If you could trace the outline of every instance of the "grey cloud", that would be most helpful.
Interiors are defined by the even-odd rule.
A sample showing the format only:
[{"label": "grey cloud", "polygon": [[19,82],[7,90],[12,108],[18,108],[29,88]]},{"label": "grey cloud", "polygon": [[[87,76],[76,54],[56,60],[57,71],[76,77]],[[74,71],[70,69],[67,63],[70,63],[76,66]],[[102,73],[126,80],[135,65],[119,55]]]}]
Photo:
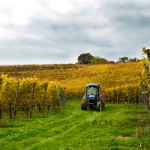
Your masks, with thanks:
[{"label": "grey cloud", "polygon": [[149,22],[150,16],[150,12],[149,10],[150,2],[148,6],[148,4],[144,4],[144,1],[142,5],[140,4],[142,3],[136,3],[131,1],[129,2],[119,3],[115,3],[111,2],[107,3],[108,4],[104,6],[103,11],[104,15],[108,18],[109,18],[112,23],[113,24],[114,24],[118,27],[119,24],[123,26],[124,27],[126,26],[131,28],[131,27],[136,29],[142,27],[142,28],[146,27],[150,25],[150,20]]},{"label": "grey cloud", "polygon": [[[11,60],[15,59],[21,61],[20,59],[25,62],[39,62],[43,61],[52,63],[67,63],[76,62],[78,55],[84,52],[89,52],[94,55],[101,56],[107,58],[111,60],[116,60],[122,56],[127,56],[132,57],[140,55],[138,52],[144,46],[150,46],[149,42],[150,20],[149,22],[150,16],[149,5],[147,4],[135,3],[131,1],[124,2],[112,1],[108,1],[101,3],[95,0],[96,4],[89,9],[85,8],[74,11],[68,14],[61,14],[54,12],[50,10],[48,12],[51,16],[55,16],[56,19],[52,19],[52,17],[46,18],[42,15],[38,16],[36,15],[31,17],[28,25],[22,26],[18,26],[10,24],[4,27],[12,30],[16,33],[16,37],[10,40],[1,39],[0,44],[0,52],[1,54],[0,59],[2,64],[7,58]],[[45,3],[41,4],[46,7]]]},{"label": "grey cloud", "polygon": [[[106,45],[106,43],[104,37],[95,38],[94,41],[90,36],[90,34],[88,34],[88,30],[95,30],[99,28],[100,29],[97,24],[93,23],[94,24],[89,24],[78,22],[78,19],[73,19],[72,21],[72,16],[67,16],[67,19],[63,18],[59,21],[61,22],[54,23],[56,22],[52,22],[49,20],[43,20],[41,19],[33,20],[31,25],[28,27],[32,34],[32,32],[35,34],[44,36],[45,40],[50,40],[54,41],[53,43],[66,45],[67,44],[68,46],[72,44],[76,44],[89,45],[89,44],[94,45],[98,45],[103,44],[101,45]],[[36,27],[33,26],[37,25],[36,26]]]}]

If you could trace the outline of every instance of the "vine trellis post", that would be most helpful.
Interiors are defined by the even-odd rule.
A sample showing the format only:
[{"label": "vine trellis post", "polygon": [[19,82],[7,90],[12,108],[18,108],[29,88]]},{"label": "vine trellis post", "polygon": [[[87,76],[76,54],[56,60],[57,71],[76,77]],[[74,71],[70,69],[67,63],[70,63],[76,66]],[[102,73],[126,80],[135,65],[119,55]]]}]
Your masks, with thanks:
[{"label": "vine trellis post", "polygon": [[145,105],[147,110],[150,110],[150,49],[146,49],[144,46],[143,50],[144,54],[148,55],[147,56],[148,64],[148,71],[147,69],[148,73],[145,78],[146,81],[148,85],[148,91],[146,100]]}]

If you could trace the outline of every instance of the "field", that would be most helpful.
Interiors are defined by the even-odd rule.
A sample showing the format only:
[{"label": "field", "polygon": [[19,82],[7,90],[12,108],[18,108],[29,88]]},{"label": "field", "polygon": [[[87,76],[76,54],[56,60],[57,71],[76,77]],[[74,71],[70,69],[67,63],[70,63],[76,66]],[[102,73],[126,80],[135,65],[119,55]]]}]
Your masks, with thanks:
[{"label": "field", "polygon": [[[50,81],[54,81],[58,82],[67,89],[67,94],[68,98],[72,99],[73,98],[80,98],[83,96],[84,92],[85,85],[88,83],[99,83],[103,89],[107,92],[111,91],[111,93],[113,89],[119,91],[119,90],[124,93],[125,90],[126,92],[126,96],[128,92],[128,88],[133,88],[138,87],[138,85],[142,77],[142,71],[143,63],[142,61],[140,62],[132,62],[120,64],[116,64],[84,65],[75,64],[47,65],[28,65],[6,66],[0,66],[0,72],[6,74],[8,74],[9,77],[13,77],[17,79],[21,79],[29,77],[33,77],[33,78],[37,77],[40,81],[46,79]],[[129,98],[132,99],[134,98]]]},{"label": "field", "polygon": [[[60,65],[28,65],[6,66],[0,66],[1,77],[0,84],[0,149],[5,150],[12,150],[31,149],[70,150],[72,149],[79,150],[150,150],[150,145],[149,141],[150,133],[150,112],[145,109],[143,104],[142,106],[139,105],[140,97],[139,84],[142,77],[142,72],[143,62],[129,62],[131,63],[115,64],[93,65],[64,64]],[[86,84],[91,82],[100,83],[106,94],[106,107],[104,111],[100,112],[88,110],[83,112],[80,107],[81,98],[85,92],[84,88]],[[62,101],[66,105],[58,105]]]},{"label": "field", "polygon": [[150,135],[150,118],[148,113],[145,109],[141,108],[137,105],[133,104],[107,104],[105,110],[101,112],[93,111],[80,111],[80,100],[68,100],[66,108],[59,112],[53,113],[49,112],[45,117],[37,116],[30,119],[23,116],[18,116],[17,121],[13,122],[14,121],[3,120],[1,121],[0,138],[0,148],[4,150],[19,150],[23,149],[32,150],[36,149],[43,150],[41,149],[60,150],[69,150],[73,149],[78,150],[127,150],[148,150],[150,147],[149,139]]},{"label": "field", "polygon": [[62,105],[66,98],[72,99],[76,98],[81,99],[85,92],[85,85],[88,83],[100,83],[101,87],[105,92],[106,102],[117,103],[139,103],[140,99],[140,93],[139,84],[141,80],[142,76],[142,71],[143,62],[132,62],[120,64],[112,64],[90,65],[69,64],[55,65],[21,65],[11,66],[0,66],[1,77],[0,84],[0,118],[2,118],[3,112],[9,112],[10,119],[15,118],[17,113],[16,111],[21,109],[25,110],[27,115],[32,116],[32,107],[38,107],[44,115],[44,108],[46,107],[50,108],[50,106],[54,107],[61,104],[60,101],[62,101]]},{"label": "field", "polygon": [[21,78],[32,77],[36,77],[42,80],[46,79],[54,81],[58,81],[66,85],[72,85],[72,81],[78,83],[80,79],[80,81],[83,87],[87,82],[99,82],[103,87],[104,88],[108,88],[125,84],[133,83],[139,80],[142,74],[143,61],[139,62],[131,62],[120,64],[108,64],[90,65],[70,64],[64,64],[56,65],[58,64],[51,65],[53,64],[47,65],[26,65],[6,66],[0,66],[0,73],[8,74],[8,76],[13,77],[20,79]]}]

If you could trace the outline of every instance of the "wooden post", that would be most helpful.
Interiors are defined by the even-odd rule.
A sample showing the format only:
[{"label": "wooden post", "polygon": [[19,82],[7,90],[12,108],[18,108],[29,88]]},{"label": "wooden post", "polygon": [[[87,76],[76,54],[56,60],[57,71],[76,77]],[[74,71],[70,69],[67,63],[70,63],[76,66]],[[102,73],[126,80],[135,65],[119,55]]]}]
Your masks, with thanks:
[{"label": "wooden post", "polygon": [[32,115],[32,111],[34,98],[35,90],[36,83],[34,83],[33,86],[32,95],[30,103],[30,113],[29,111],[30,115],[29,113],[31,119]]},{"label": "wooden post", "polygon": [[55,105],[56,101],[56,97],[54,96],[56,96],[55,91],[56,93],[56,86],[54,86],[51,94],[52,94],[52,99],[51,103],[52,107],[52,112],[54,112]]},{"label": "wooden post", "polygon": [[58,87],[58,106],[60,110],[60,87]]},{"label": "wooden post", "polygon": [[48,84],[45,85],[45,90],[43,103],[42,108],[42,117],[44,115],[44,111],[46,99],[46,96]]},{"label": "wooden post", "polygon": [[0,76],[0,84],[2,84],[2,78]]},{"label": "wooden post", "polygon": [[2,117],[2,111],[0,107],[0,120]]},{"label": "wooden post", "polygon": [[16,106],[18,97],[19,85],[19,81],[17,84],[16,93],[15,97],[14,108],[13,121],[15,120],[16,112]]},{"label": "wooden post", "polygon": [[66,94],[65,87],[62,92],[63,92],[63,98],[62,96],[63,105],[63,109],[65,107],[66,103]]},{"label": "wooden post", "polygon": [[[0,107],[0,120],[2,117],[2,109]],[[2,84],[2,78],[0,76],[0,85],[3,85]],[[1,87],[2,86],[0,86],[0,87]]]},{"label": "wooden post", "polygon": [[130,102],[130,96],[129,98],[130,95],[130,91],[128,89],[128,105]]},{"label": "wooden post", "polygon": [[118,90],[117,91],[117,105],[119,103],[119,99]]},{"label": "wooden post", "polygon": [[[150,75],[150,49],[147,49],[146,52],[148,60],[149,73]],[[150,90],[150,88],[148,93],[147,100],[146,107],[149,111],[150,109],[150,95],[149,97],[150,93],[149,94]],[[149,82],[148,84],[149,84],[150,84]],[[150,85],[149,85],[147,86],[150,86]],[[148,76],[149,78],[149,75]]]},{"label": "wooden post", "polygon": [[12,105],[10,101],[9,106],[9,114],[11,120],[12,118]]}]

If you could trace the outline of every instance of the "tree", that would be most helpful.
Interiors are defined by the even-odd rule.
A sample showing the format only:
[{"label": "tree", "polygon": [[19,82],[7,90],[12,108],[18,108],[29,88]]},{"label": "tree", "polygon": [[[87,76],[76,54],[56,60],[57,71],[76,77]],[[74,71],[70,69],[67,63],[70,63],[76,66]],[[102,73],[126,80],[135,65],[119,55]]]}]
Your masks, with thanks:
[{"label": "tree", "polygon": [[115,64],[117,62],[113,61],[109,61],[110,64]]},{"label": "tree", "polygon": [[93,57],[91,63],[94,64],[105,64],[109,62],[104,58],[103,58],[96,56],[97,57]]},{"label": "tree", "polygon": [[78,63],[81,64],[91,64],[91,63],[93,56],[89,53],[85,53],[81,54],[78,58]]},{"label": "tree", "polygon": [[137,58],[131,58],[130,57],[129,62],[136,62],[141,61]]},{"label": "tree", "polygon": [[124,63],[129,61],[129,58],[127,57],[123,57],[119,58],[119,61],[117,62]]}]

